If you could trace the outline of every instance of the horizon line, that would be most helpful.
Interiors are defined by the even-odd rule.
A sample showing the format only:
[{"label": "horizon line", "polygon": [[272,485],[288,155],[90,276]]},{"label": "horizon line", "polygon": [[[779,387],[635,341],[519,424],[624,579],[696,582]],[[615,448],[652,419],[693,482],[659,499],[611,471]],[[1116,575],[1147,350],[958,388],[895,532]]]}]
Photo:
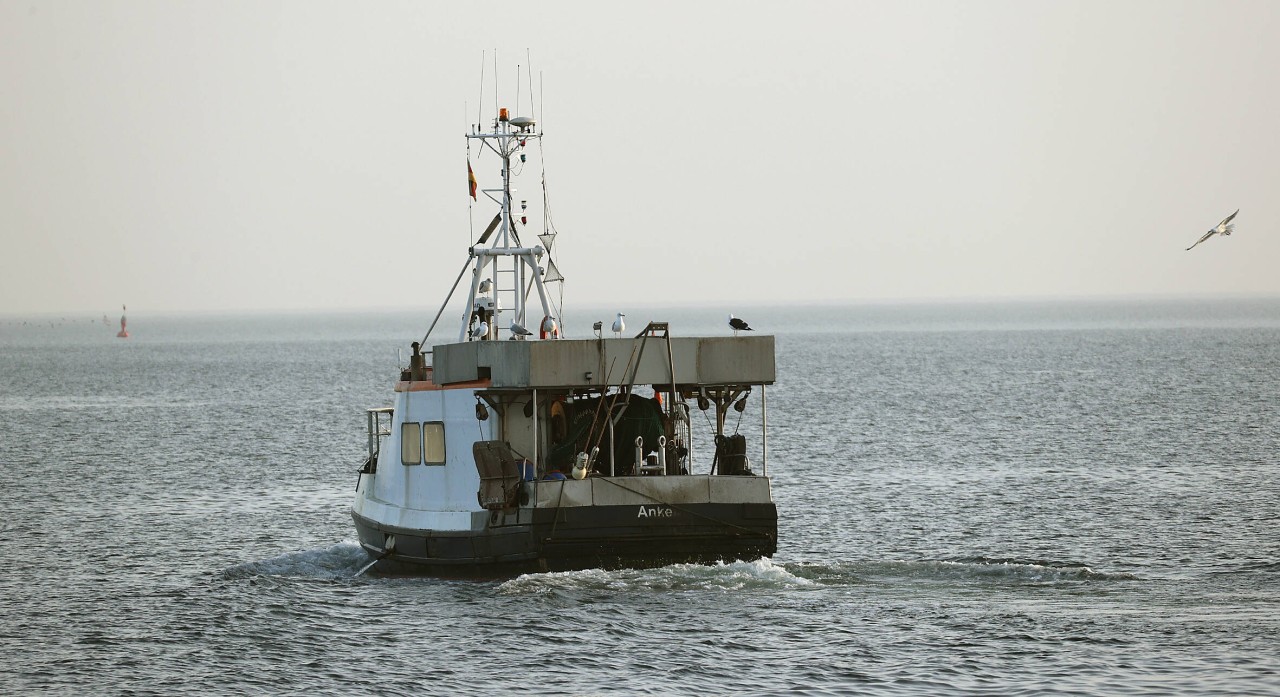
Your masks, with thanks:
[{"label": "horizon line", "polygon": [[[975,296],[938,296],[767,301],[751,301],[731,306],[738,309],[784,309],[802,306],[839,307],[953,305],[1012,305],[1042,303],[1080,304],[1102,302],[1166,302],[1185,301],[1280,300],[1280,293],[1258,293],[1222,292],[1209,294],[1173,293],[1147,293],[1080,295]],[[437,312],[440,306],[414,305],[372,305],[344,307],[262,307],[256,308],[236,307],[191,309],[169,308],[148,312],[152,316],[179,315],[284,315],[376,313]],[[65,310],[14,311],[0,310],[0,318],[64,316],[94,317],[102,310]],[[713,300],[702,303],[680,303],[668,301],[652,303],[631,303],[630,307],[668,309],[729,307],[730,303]],[[584,310],[596,310],[608,307],[617,308],[619,303],[590,302],[576,306]],[[113,317],[113,312],[106,312],[107,317]]]}]

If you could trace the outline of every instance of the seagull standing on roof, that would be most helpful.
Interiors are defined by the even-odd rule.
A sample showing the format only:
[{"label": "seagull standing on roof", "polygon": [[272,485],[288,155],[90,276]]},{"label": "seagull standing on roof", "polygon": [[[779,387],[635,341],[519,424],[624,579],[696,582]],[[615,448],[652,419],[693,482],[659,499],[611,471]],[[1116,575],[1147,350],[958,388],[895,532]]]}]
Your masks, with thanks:
[{"label": "seagull standing on roof", "polygon": [[730,314],[728,320],[729,325],[733,330],[736,337],[739,331],[754,331],[744,320],[737,318]]},{"label": "seagull standing on roof", "polygon": [[1232,233],[1234,226],[1231,222],[1238,213],[1239,209],[1224,219],[1214,228],[1210,230],[1192,245],[1185,249],[1188,251],[1216,234],[1228,236]]},{"label": "seagull standing on roof", "polygon": [[624,313],[618,313],[614,322],[613,323],[611,329],[619,339],[621,334],[625,330]]},{"label": "seagull standing on roof", "polygon": [[530,336],[532,333],[527,329],[516,321],[512,321],[510,328],[511,333],[515,336],[522,337]]}]

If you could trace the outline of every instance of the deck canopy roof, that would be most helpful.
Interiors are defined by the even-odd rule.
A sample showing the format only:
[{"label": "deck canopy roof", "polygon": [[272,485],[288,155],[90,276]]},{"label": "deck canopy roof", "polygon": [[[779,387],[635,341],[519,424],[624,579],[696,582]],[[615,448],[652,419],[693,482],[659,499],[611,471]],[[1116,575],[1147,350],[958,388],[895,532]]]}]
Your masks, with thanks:
[{"label": "deck canopy roof", "polygon": [[670,337],[670,360],[668,356],[668,339],[661,337],[543,340],[535,341],[476,341],[436,345],[433,349],[433,380],[441,385],[489,379],[493,388],[552,388],[583,389],[632,384],[671,384],[674,368],[674,384],[684,387],[727,385],[773,384],[775,380],[774,337],[769,334],[737,337]]}]

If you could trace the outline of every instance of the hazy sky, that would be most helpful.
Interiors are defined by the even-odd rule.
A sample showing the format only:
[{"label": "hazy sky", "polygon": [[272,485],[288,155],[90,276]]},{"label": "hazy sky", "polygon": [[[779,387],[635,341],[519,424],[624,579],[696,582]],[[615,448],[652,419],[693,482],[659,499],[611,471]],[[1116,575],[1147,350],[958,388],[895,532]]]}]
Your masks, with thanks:
[{"label": "hazy sky", "polygon": [[[693,302],[749,304],[851,300],[1123,295],[1280,294],[1280,2],[1225,2],[371,3],[261,2],[0,2],[0,313],[81,312],[213,310],[438,306],[464,260],[470,239],[463,134],[477,117],[482,51],[487,50],[485,109],[493,107],[493,49],[497,47],[504,104],[514,105],[515,74],[529,49],[543,84],[546,160],[568,303]],[[1183,250],[1237,207],[1237,234]],[[491,158],[477,169],[482,185],[495,183]]]}]

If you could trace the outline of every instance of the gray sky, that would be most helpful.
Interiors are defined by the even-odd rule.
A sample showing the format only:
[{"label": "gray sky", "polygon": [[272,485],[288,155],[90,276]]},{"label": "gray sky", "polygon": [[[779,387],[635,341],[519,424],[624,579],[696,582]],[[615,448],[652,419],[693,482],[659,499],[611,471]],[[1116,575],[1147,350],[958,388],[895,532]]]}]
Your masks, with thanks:
[{"label": "gray sky", "polygon": [[[463,133],[477,117],[482,51],[487,50],[485,109],[493,107],[493,49],[497,46],[504,105],[514,106],[516,63],[542,73],[548,175],[568,304],[693,302],[749,304],[851,300],[1125,295],[1280,294],[1280,2],[585,3],[43,2],[0,0],[0,313],[81,312],[213,310],[438,306],[460,268],[470,241]],[[1184,248],[1238,207],[1238,231],[1185,252]],[[492,159],[476,168],[482,184],[493,183]]]}]

